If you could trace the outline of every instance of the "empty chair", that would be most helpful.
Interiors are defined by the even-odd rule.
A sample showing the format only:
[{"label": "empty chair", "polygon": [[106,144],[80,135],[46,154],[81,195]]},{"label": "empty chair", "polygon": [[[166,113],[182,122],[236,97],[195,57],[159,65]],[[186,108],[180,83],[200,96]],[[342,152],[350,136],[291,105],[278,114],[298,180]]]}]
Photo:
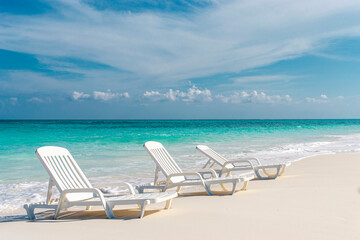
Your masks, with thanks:
[{"label": "empty chair", "polygon": [[[114,218],[113,210],[114,206],[119,205],[137,204],[141,209],[139,217],[143,217],[146,205],[153,203],[157,203],[166,201],[166,209],[170,208],[172,199],[177,197],[177,192],[171,192],[150,193],[142,194],[136,194],[134,188],[128,183],[121,183],[128,188],[129,194],[121,195],[105,196],[98,188],[94,188],[88,180],[68,150],[64,148],[52,146],[37,148],[36,154],[46,170],[50,177],[46,202],[24,205],[30,219],[35,219],[34,208],[49,208],[55,210],[54,220],[56,219],[61,210],[74,206],[86,206],[88,210],[92,206],[102,206],[104,209],[108,218]],[[55,185],[60,193],[60,199],[56,200],[52,199],[52,189]]]},{"label": "empty chair", "polygon": [[[238,183],[243,182],[245,183],[241,190],[245,190],[248,182],[254,177],[252,171],[244,173],[242,175],[235,177],[223,177],[219,178],[214,170],[210,169],[205,169],[187,172],[183,172],[160,142],[149,141],[144,144],[144,147],[156,164],[156,169],[154,181],[154,186],[162,186],[164,191],[170,188],[177,187],[177,191],[179,192],[182,186],[188,186],[199,185],[204,187],[208,195],[214,195],[210,187],[214,184],[220,184],[225,191],[223,184],[227,183],[231,183],[233,187],[230,194],[234,193]],[[166,178],[165,184],[158,181],[158,176],[159,172],[162,172]],[[206,173],[211,176],[209,178],[205,178]]]},{"label": "empty chair", "polygon": [[[262,180],[269,179],[274,179],[281,175],[284,171],[286,167],[290,165],[290,163],[266,165],[262,165],[258,159],[254,158],[245,158],[237,160],[232,161],[228,160],[207,146],[203,145],[199,145],[195,147],[198,150],[209,158],[208,162],[205,164],[204,169],[208,168],[212,168],[216,163],[221,167],[220,174],[221,176],[226,173],[228,176],[233,171],[253,170],[257,178]],[[277,171],[273,174],[269,173],[269,169],[274,169]],[[265,176],[261,176],[261,171],[263,172]],[[254,160],[255,164],[252,162]]]}]

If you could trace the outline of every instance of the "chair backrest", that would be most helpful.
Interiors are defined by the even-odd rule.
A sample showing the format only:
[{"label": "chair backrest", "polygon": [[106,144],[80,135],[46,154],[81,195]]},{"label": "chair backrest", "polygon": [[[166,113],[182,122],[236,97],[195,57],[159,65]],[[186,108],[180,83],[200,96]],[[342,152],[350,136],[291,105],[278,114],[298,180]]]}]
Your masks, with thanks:
[{"label": "chair backrest", "polygon": [[[68,150],[64,148],[53,146],[44,146],[46,147],[41,147],[36,150],[36,154],[39,159],[48,173],[50,177],[54,182],[60,193],[67,189],[71,189],[92,188],[92,186]],[[93,197],[93,193],[72,193],[67,195],[67,200],[72,201],[87,199]]]},{"label": "chair backrest", "polygon": [[[201,152],[209,158],[214,161],[219,165],[222,167],[223,167],[228,160],[207,146],[205,145],[197,145],[196,148],[198,150]],[[233,167],[232,163],[231,165],[227,165],[227,168],[233,168]]]},{"label": "chair backrest", "polygon": [[[160,169],[163,174],[167,177],[171,174],[182,173],[182,171],[171,156],[164,147],[161,143],[153,141],[149,141],[144,144],[144,147],[154,161]],[[179,177],[175,177],[171,178],[171,181],[175,183],[178,182],[184,181],[186,179],[182,176],[177,176]]]}]

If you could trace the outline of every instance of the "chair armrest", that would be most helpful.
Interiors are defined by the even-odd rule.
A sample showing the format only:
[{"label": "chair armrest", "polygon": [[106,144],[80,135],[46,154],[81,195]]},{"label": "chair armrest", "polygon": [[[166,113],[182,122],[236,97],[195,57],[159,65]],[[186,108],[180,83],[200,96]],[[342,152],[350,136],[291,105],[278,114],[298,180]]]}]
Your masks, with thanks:
[{"label": "chair armrest", "polygon": [[119,185],[122,185],[127,187],[128,189],[130,194],[133,195],[135,194],[135,190],[133,186],[129,183],[125,182],[120,182]]},{"label": "chair armrest", "polygon": [[262,164],[258,158],[254,157],[245,157],[238,160],[243,160],[254,161],[257,163],[255,164],[261,165],[262,165]]},{"label": "chair armrest", "polygon": [[211,174],[213,178],[219,177],[218,176],[215,170],[214,169],[210,169],[210,168],[208,169],[200,169],[190,171],[192,172],[196,172],[201,174],[202,175],[207,173]]},{"label": "chair armrest", "polygon": [[231,165],[236,168],[241,168],[241,166],[235,166],[235,163],[245,163],[249,165],[250,166],[245,166],[248,167],[254,168],[254,166],[252,162],[248,160],[240,159],[242,160],[234,160],[228,161],[224,164],[223,168],[225,168],[229,165]]}]

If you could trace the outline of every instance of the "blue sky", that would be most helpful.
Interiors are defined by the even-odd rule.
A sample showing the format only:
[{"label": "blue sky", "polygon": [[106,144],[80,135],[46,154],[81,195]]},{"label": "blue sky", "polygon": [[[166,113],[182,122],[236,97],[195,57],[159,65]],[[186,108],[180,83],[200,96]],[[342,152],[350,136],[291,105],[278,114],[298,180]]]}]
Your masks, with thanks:
[{"label": "blue sky", "polygon": [[360,23],[360,1],[317,1],[263,0],[251,1],[213,0],[174,1],[54,0],[0,0],[0,119],[114,119],[251,118],[360,118]]}]

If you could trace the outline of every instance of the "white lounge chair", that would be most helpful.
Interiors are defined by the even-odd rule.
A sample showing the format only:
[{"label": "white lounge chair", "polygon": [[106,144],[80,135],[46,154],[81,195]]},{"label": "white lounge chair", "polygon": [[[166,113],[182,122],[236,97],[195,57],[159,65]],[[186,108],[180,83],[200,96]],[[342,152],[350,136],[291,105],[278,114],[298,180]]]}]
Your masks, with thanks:
[{"label": "white lounge chair", "polygon": [[[292,164],[289,162],[281,164],[264,165],[256,158],[245,158],[237,160],[232,161],[228,160],[207,146],[203,145],[199,145],[195,147],[198,150],[209,158],[208,162],[204,165],[204,169],[208,168],[212,168],[217,163],[222,169],[219,171],[221,176],[226,173],[229,176],[232,171],[236,171],[253,170],[257,178],[261,180],[274,179],[282,175],[286,167]],[[268,173],[269,169],[276,169],[276,173],[272,174]],[[260,175],[262,170],[265,176]],[[241,165],[235,165],[239,163]],[[255,164],[252,162],[254,160]]]},{"label": "white lounge chair", "polygon": [[[162,185],[164,191],[170,188],[177,187],[177,192],[179,192],[182,186],[187,186],[200,185],[204,187],[209,196],[213,194],[210,188],[212,184],[220,184],[225,191],[223,184],[227,183],[231,183],[233,187],[230,193],[230,195],[234,193],[239,182],[244,182],[244,185],[241,190],[246,190],[247,182],[254,178],[254,174],[251,172],[244,173],[240,176],[234,177],[223,177],[219,178],[214,170],[210,169],[204,170],[204,169],[188,172],[183,172],[160,142],[149,141],[144,144],[144,147],[156,164],[156,169],[154,181],[154,186],[157,187]],[[158,181],[158,175],[160,171],[163,173],[166,178],[166,181],[162,183]],[[204,178],[205,174],[211,175],[211,178]],[[190,176],[194,177],[198,179],[194,179],[187,178]],[[146,188],[144,185],[142,189]],[[149,188],[153,188],[150,185]]]},{"label": "white lounge chair", "polygon": [[[61,210],[74,206],[86,206],[87,211],[92,206],[102,206],[104,209],[108,218],[114,218],[113,210],[114,206],[119,205],[137,204],[141,209],[139,217],[143,217],[146,205],[153,203],[157,203],[166,201],[165,209],[170,208],[172,199],[178,196],[176,192],[164,192],[140,194],[136,194],[134,188],[128,183],[121,183],[129,189],[129,194],[121,195],[105,196],[98,188],[94,188],[81,170],[68,150],[64,148],[52,146],[37,148],[36,154],[48,173],[50,177],[46,202],[24,205],[30,219],[35,219],[34,208],[49,208],[55,210],[54,220],[56,219]],[[52,186],[56,186],[60,193],[60,199],[56,200],[52,199]]]}]

